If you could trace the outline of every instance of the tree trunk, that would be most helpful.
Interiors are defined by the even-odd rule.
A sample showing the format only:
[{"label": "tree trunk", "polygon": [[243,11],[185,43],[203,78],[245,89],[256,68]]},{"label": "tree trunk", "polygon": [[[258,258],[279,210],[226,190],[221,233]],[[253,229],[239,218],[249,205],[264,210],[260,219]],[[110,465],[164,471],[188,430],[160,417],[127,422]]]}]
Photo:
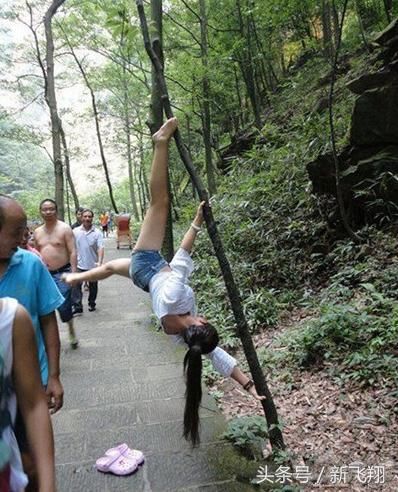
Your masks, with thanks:
[{"label": "tree trunk", "polygon": [[[147,204],[149,197],[149,188],[147,179],[145,171],[144,154],[143,136],[142,132],[138,132],[138,152],[139,160],[138,164],[135,164],[135,173],[137,185],[139,191],[141,211],[141,219],[143,220],[147,206]],[[139,111],[137,111],[137,117],[139,124],[140,128],[143,128],[143,125]]]},{"label": "tree trunk", "polygon": [[[264,50],[262,42],[258,34],[257,26],[252,12],[249,18],[250,18],[250,22],[253,34],[255,40],[256,50],[260,56],[258,59],[258,66],[259,70],[258,70],[263,86],[263,90],[262,94],[267,102],[268,106],[270,106],[270,101],[268,95],[268,89],[272,89],[268,86],[267,75],[265,68],[264,61],[268,59],[267,55]],[[252,1],[252,7],[254,10],[254,4]]]},{"label": "tree trunk", "polygon": [[[79,208],[79,201],[78,197],[70,171],[70,166],[69,151],[67,145],[65,134],[63,127],[61,119],[60,122],[60,129],[63,149],[65,168],[65,174],[67,179],[67,183],[69,183],[69,187],[73,198],[75,211]],[[69,203],[68,208],[69,210]]]},{"label": "tree trunk", "polygon": [[245,29],[245,25],[242,17],[240,0],[236,0],[237,13],[238,13],[239,30],[242,37],[246,41],[246,46],[240,56],[239,64],[246,87],[248,96],[251,103],[256,128],[261,128],[260,105],[258,99],[258,95],[255,80],[254,67],[252,58],[251,39],[250,28]]},{"label": "tree trunk", "polygon": [[[161,63],[164,68],[162,26],[162,0],[151,0],[152,40],[151,38],[152,47]],[[161,91],[154,67],[152,67],[152,80],[151,103],[151,115],[150,130],[152,135],[159,129],[163,122],[163,104],[161,96]],[[162,253],[167,261],[171,261],[174,255],[173,226],[172,228],[172,197],[170,183],[170,176],[168,171],[168,191],[170,198],[167,224],[166,225],[165,236],[162,248]]]},{"label": "tree trunk", "polygon": [[72,225],[70,209],[69,188],[68,190],[68,180],[66,180],[65,185],[65,191],[66,205],[66,209],[68,217],[68,222],[70,226]]},{"label": "tree trunk", "polygon": [[337,8],[335,0],[332,0],[332,3],[330,7],[332,23],[333,42],[334,52],[336,49],[337,45],[339,41],[339,15],[338,8]]},{"label": "tree trunk", "polygon": [[351,240],[358,244],[361,240],[360,237],[353,231],[348,221],[347,215],[344,202],[340,179],[340,163],[337,154],[335,136],[333,114],[333,102],[334,88],[336,77],[336,72],[341,38],[348,0],[344,0],[341,22],[340,26],[338,28],[338,35],[334,57],[332,70],[332,74],[329,92],[329,120],[331,135],[332,152],[335,166],[335,180],[337,201],[341,218],[345,229]]},{"label": "tree trunk", "polygon": [[366,35],[364,27],[360,9],[358,4],[358,0],[355,0],[355,10],[357,15],[359,27],[362,39],[365,47],[368,52],[370,51],[369,48],[368,41],[367,43]]},{"label": "tree trunk", "polygon": [[[237,332],[241,340],[245,355],[258,393],[267,397],[262,403],[268,425],[270,442],[273,448],[285,449],[285,447],[275,405],[262,371],[250,334],[249,327],[244,315],[241,298],[233,277],[231,269],[223,247],[211,209],[208,203],[208,195],[183,143],[180,132],[177,127],[174,137],[179,153],[189,174],[194,182],[201,200],[207,201],[204,208],[204,216],[208,232],[214,248],[224,280],[237,326]],[[169,118],[173,116],[162,66],[151,46],[143,4],[143,0],[136,0],[146,50],[156,70],[157,75],[162,88],[162,98],[166,116]]]},{"label": "tree trunk", "polygon": [[123,59],[123,93],[124,103],[123,107],[124,111],[124,129],[126,136],[128,169],[130,198],[134,216],[135,220],[138,221],[139,219],[139,215],[136,201],[135,186],[133,172],[133,166],[132,153],[131,142],[130,125],[129,102],[127,82],[126,78],[127,74],[126,71],[125,62]]},{"label": "tree trunk", "polygon": [[203,136],[205,151],[206,172],[208,187],[211,197],[216,193],[216,183],[212,157],[211,140],[211,133],[210,100],[210,84],[208,76],[208,43],[207,20],[207,16],[205,0],[199,0],[200,10],[201,49],[201,58],[204,74],[202,80],[203,100],[202,104],[203,108],[202,115],[201,115]]},{"label": "tree trunk", "polygon": [[330,0],[322,0],[322,16],[323,38],[323,45],[325,58],[331,61],[333,60],[334,52],[332,32],[331,11]]},{"label": "tree trunk", "polygon": [[107,185],[110,199],[113,208],[116,214],[120,213],[119,212],[116,203],[114,199],[112,185],[110,179],[108,167],[101,135],[99,120],[99,116],[97,107],[95,94],[81,63],[77,57],[70,43],[68,42],[69,47],[72,55],[75,60],[78,67],[82,75],[86,85],[90,93],[93,111],[95,122],[97,139],[103,168],[104,170]]},{"label": "tree trunk", "polygon": [[235,133],[238,133],[240,126],[243,126],[243,115],[242,117],[243,109],[243,103],[241,94],[239,80],[236,65],[234,62],[233,67],[234,78],[235,84],[235,88],[238,101],[238,111],[237,115],[234,119],[233,123],[234,125],[234,129]]},{"label": "tree trunk", "polygon": [[58,9],[66,0],[54,0],[44,16],[44,21],[46,41],[46,69],[45,92],[45,99],[50,111],[52,139],[53,158],[55,178],[55,200],[57,204],[59,218],[64,221],[64,181],[62,160],[61,151],[61,140],[60,123],[57,110],[57,105],[55,88],[54,65],[54,45],[52,31],[52,19]]}]

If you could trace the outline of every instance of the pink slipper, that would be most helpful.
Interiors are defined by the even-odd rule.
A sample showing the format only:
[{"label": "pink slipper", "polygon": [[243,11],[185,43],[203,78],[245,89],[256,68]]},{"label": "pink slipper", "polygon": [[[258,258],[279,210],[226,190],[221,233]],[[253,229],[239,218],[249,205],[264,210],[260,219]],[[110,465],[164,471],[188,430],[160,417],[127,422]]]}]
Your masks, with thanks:
[{"label": "pink slipper", "polygon": [[106,456],[114,457],[119,456],[123,456],[128,459],[136,462],[138,466],[142,465],[144,463],[145,459],[144,455],[140,450],[130,449],[126,443],[124,443],[109,449],[105,453]]},{"label": "pink slipper", "polygon": [[118,456],[104,456],[100,458],[96,461],[96,467],[98,471],[105,473],[110,473],[121,476],[128,475],[135,472],[137,470],[138,466],[135,460],[130,460],[119,454]]}]

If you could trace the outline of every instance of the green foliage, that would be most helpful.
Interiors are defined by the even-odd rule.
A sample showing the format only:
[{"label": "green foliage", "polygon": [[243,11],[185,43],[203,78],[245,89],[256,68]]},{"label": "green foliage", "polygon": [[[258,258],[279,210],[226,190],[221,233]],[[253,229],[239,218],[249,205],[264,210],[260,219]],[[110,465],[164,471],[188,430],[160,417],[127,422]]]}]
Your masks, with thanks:
[{"label": "green foliage", "polygon": [[251,457],[261,457],[262,446],[264,443],[264,439],[268,438],[268,432],[266,422],[264,417],[256,416],[246,416],[242,417],[238,417],[228,422],[227,430],[222,436],[233,443],[233,444],[247,455],[251,455]]},{"label": "green foliage", "polygon": [[30,220],[38,218],[38,205],[40,200],[52,194],[50,190],[54,190],[54,175],[51,163],[41,148],[37,145],[40,139],[15,123],[5,115],[0,120],[0,188],[1,192],[12,196],[21,202]]},{"label": "green foliage", "polygon": [[[277,359],[284,365],[291,363],[303,368],[314,368],[327,367],[331,373],[343,382],[351,381],[363,384],[375,384],[383,378],[396,382],[398,371],[398,360],[397,356],[398,342],[398,308],[395,301],[378,292],[373,284],[367,283],[361,285],[360,296],[356,295],[349,303],[342,303],[338,296],[321,305],[319,318],[313,320],[296,330],[281,338],[280,343],[285,349],[282,354],[274,356],[274,363]],[[268,355],[268,364],[272,364],[273,357]],[[334,297],[337,292],[333,290]]]},{"label": "green foliage", "polygon": [[214,370],[213,366],[209,360],[207,359],[203,359],[202,377],[206,384],[210,385],[220,378],[220,374]]}]

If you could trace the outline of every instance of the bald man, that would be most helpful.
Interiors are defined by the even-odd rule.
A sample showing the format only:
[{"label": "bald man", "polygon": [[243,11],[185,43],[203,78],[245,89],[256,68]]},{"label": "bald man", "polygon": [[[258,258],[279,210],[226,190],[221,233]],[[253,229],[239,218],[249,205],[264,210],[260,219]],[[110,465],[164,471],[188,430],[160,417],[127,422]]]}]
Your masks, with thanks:
[{"label": "bald man", "polygon": [[[0,297],[11,297],[17,299],[28,311],[32,319],[35,331],[40,369],[42,382],[46,389],[49,407],[53,414],[63,406],[63,389],[60,380],[60,342],[55,310],[63,304],[64,300],[45,266],[37,256],[18,247],[26,227],[26,216],[24,210],[16,200],[0,194]],[[25,471],[32,477],[32,469],[26,468],[30,455],[24,429],[21,419],[17,417],[17,421],[15,431],[24,461]]]}]

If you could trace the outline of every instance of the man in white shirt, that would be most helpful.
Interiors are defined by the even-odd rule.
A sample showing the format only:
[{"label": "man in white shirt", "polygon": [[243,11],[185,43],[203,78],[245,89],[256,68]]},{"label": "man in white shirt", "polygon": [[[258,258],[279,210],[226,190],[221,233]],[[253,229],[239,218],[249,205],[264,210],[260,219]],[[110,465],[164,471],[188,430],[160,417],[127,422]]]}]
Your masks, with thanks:
[{"label": "man in white shirt", "polygon": [[[103,238],[101,232],[93,226],[93,221],[94,213],[89,209],[84,209],[82,216],[82,224],[73,230],[75,238],[77,251],[77,268],[78,272],[84,272],[92,269],[103,264],[104,252]],[[73,298],[73,309],[74,315],[82,314],[83,310],[82,305],[82,284],[80,283],[74,287]],[[96,311],[96,301],[98,290],[98,281],[93,281],[89,283],[89,295],[88,299],[89,311]]]}]

